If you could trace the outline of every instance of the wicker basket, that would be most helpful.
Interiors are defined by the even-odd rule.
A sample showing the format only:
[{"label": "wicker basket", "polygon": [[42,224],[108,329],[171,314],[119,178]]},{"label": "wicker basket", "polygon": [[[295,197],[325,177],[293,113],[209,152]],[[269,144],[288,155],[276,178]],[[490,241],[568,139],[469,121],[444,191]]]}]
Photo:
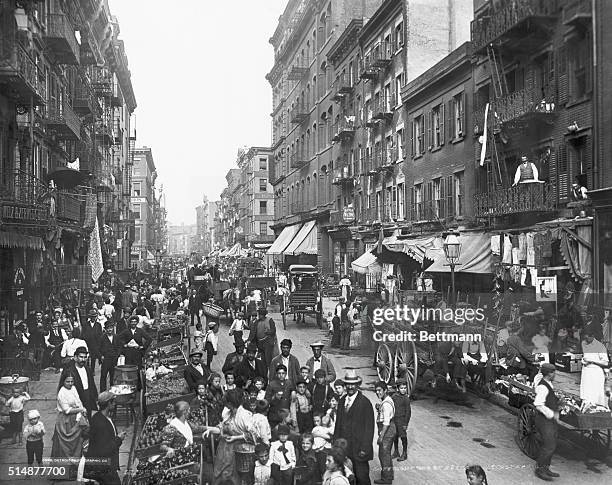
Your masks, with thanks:
[{"label": "wicker basket", "polygon": [[203,312],[207,317],[214,318],[218,318],[223,314],[225,313],[224,309],[221,307],[217,305],[211,303],[207,303],[203,305]]}]

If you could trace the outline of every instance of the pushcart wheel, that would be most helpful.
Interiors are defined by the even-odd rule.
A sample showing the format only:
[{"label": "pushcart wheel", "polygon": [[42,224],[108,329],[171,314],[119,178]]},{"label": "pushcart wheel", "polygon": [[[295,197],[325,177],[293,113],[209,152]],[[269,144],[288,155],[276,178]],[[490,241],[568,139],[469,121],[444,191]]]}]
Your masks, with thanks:
[{"label": "pushcart wheel", "polygon": [[407,383],[408,391],[409,396],[415,388],[418,372],[418,358],[415,343],[413,342],[401,342],[396,347],[394,359],[394,377],[396,381],[400,379],[405,379]]},{"label": "pushcart wheel", "polygon": [[287,327],[286,320],[286,313],[284,310],[282,313],[283,328],[285,331]]},{"label": "pushcart wheel", "polygon": [[379,344],[376,355],[376,364],[378,376],[381,381],[388,383],[392,376],[392,368],[393,364],[392,360],[392,354],[388,346],[384,344]]},{"label": "pushcart wheel", "polygon": [[519,448],[530,458],[535,459],[541,445],[540,438],[535,425],[535,418],[537,411],[534,405],[530,404],[525,404],[519,409],[518,420],[518,434],[517,439]]},{"label": "pushcart wheel", "polygon": [[591,440],[595,452],[600,453],[607,453],[610,447],[611,437],[611,431],[608,429],[594,429],[590,430],[586,430],[585,433],[586,437]]}]

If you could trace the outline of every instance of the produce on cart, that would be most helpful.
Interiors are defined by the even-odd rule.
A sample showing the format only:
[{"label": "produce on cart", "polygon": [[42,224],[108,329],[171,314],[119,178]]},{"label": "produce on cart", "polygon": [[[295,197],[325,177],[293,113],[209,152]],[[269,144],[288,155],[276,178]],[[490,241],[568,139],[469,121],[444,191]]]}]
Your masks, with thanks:
[{"label": "produce on cart", "polygon": [[200,483],[201,446],[197,444],[185,448],[176,450],[173,457],[159,457],[156,461],[140,460],[136,468],[136,473],[132,476],[130,484],[139,485],[171,484],[178,483],[186,485]]}]

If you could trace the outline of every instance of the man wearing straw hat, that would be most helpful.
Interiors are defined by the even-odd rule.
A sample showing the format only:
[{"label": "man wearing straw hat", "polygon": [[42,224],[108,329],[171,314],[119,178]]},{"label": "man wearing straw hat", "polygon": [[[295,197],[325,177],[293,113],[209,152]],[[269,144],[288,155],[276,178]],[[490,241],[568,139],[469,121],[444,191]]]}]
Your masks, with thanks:
[{"label": "man wearing straw hat", "polygon": [[369,461],[373,459],[374,415],[374,409],[371,402],[358,389],[362,382],[361,378],[357,376],[354,370],[348,369],[343,380],[347,393],[339,402],[334,434],[334,441],[342,438],[348,441],[347,456],[353,462],[356,485],[370,485],[369,470]]},{"label": "man wearing straw hat", "polygon": [[327,383],[333,383],[336,379],[336,373],[332,362],[326,357],[322,355],[322,350],[324,345],[320,340],[310,345],[314,355],[307,360],[306,365],[309,369],[311,379],[314,379],[314,375],[317,370],[321,369],[325,371]]}]

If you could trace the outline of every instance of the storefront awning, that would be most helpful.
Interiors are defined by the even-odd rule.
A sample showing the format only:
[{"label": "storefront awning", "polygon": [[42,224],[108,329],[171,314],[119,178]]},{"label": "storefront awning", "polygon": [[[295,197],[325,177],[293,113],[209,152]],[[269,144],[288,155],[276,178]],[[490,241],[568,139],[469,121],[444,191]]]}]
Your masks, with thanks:
[{"label": "storefront awning", "polygon": [[428,250],[436,247],[436,239],[440,239],[433,236],[429,236],[427,237],[423,237],[412,239],[397,239],[394,241],[389,242],[383,241],[383,245],[392,251],[405,253],[421,264],[426,256]]},{"label": "storefront awning", "polygon": [[226,256],[231,257],[237,257],[242,255],[242,251],[240,243],[236,243],[226,254]]},{"label": "storefront awning", "polygon": [[294,238],[301,228],[301,224],[296,224],[294,225],[286,226],[281,232],[267,252],[268,255],[281,255]]},{"label": "storefront awning", "polygon": [[367,251],[354,261],[350,264],[354,272],[361,274],[378,274],[382,272],[382,267],[377,258],[371,251]]},{"label": "storefront awning", "polygon": [[[461,254],[458,262],[455,268],[455,272],[460,273],[465,273],[488,274],[492,273],[492,255],[490,247],[490,235],[482,233],[467,233],[459,236],[459,240],[461,244]],[[448,273],[451,271],[443,251],[432,264],[432,265],[426,269],[427,272]]]},{"label": "storefront awning", "polygon": [[289,255],[312,254],[317,254],[318,250],[316,221],[310,221],[305,223],[291,242],[283,252],[284,254]]},{"label": "storefront awning", "polygon": [[0,231],[0,247],[9,248],[18,248],[36,250],[44,250],[45,248],[43,240],[39,237],[26,235],[13,232]]}]

